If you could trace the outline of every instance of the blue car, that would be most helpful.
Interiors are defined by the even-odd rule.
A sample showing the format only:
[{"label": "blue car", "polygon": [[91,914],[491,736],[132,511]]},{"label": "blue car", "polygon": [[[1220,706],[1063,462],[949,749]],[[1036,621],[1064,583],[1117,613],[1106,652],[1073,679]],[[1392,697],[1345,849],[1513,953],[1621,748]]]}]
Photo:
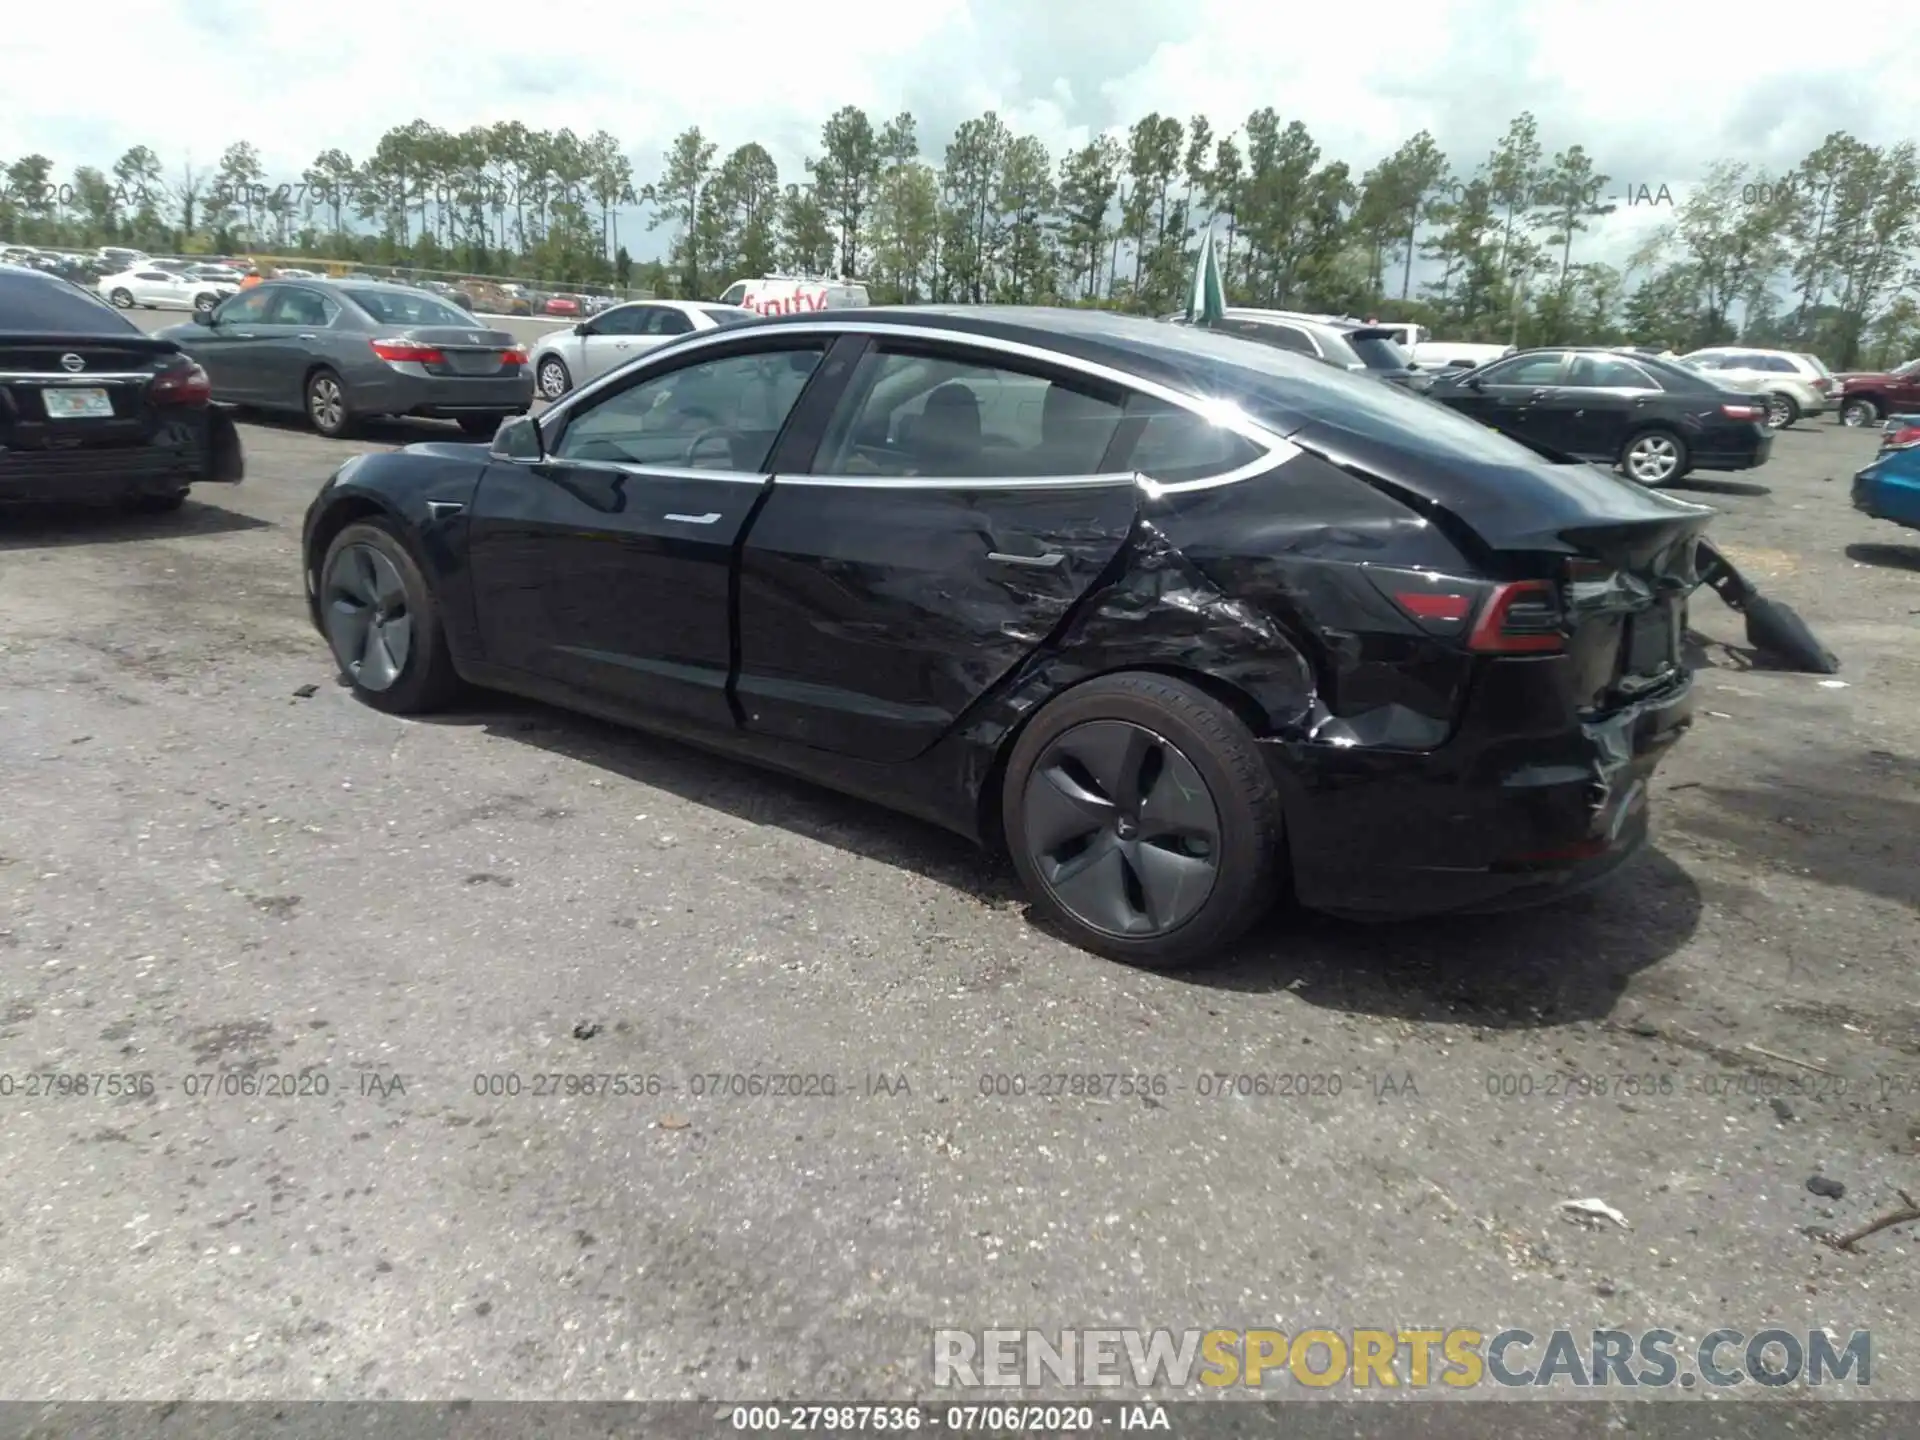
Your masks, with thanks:
[{"label": "blue car", "polygon": [[1904,414],[1889,417],[1883,425],[1881,448],[1871,463],[1856,474],[1852,488],[1853,508],[1873,518],[1887,520],[1906,527],[1920,529],[1920,415]]}]

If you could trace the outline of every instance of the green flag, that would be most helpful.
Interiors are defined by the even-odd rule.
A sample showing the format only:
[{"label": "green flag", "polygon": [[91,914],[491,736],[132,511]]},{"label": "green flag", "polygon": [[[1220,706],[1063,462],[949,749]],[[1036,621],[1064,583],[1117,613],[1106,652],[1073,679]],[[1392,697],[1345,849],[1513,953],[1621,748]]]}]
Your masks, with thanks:
[{"label": "green flag", "polygon": [[1193,281],[1187,305],[1186,319],[1189,324],[1207,326],[1215,325],[1224,316],[1225,304],[1224,288],[1214,247],[1211,229],[1203,232]]}]

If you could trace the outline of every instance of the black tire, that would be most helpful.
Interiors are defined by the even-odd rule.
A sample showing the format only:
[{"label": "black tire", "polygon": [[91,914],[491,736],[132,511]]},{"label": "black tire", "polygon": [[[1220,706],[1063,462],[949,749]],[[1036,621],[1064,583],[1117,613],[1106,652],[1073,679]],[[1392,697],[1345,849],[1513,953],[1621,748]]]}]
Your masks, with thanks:
[{"label": "black tire", "polygon": [[356,418],[347,406],[344,383],[336,371],[321,366],[308,376],[303,392],[303,408],[308,421],[316,432],[327,438],[344,438],[352,434],[356,424]]},{"label": "black tire", "polygon": [[1783,430],[1792,426],[1801,416],[1800,408],[1791,396],[1783,393],[1771,393],[1768,398],[1768,409],[1767,422],[1770,428],[1777,430]]},{"label": "black tire", "polygon": [[501,424],[511,416],[513,412],[500,412],[495,414],[477,415],[464,415],[457,417],[457,422],[464,433],[470,436],[491,440],[498,430]]},{"label": "black tire", "polygon": [[[1671,483],[1686,475],[1690,467],[1690,455],[1684,439],[1672,430],[1662,426],[1650,426],[1635,432],[1623,443],[1618,463],[1621,470],[1634,482],[1656,488]],[[1652,463],[1642,463],[1638,458],[1642,452],[1654,452],[1663,448],[1669,459],[1657,473]]]},{"label": "black tire", "polygon": [[[1186,681],[1153,673],[1125,672],[1085,682],[1049,703],[1023,728],[1007,761],[1001,805],[1006,842],[1037,914],[1085,949],[1132,965],[1163,970],[1183,968],[1215,957],[1241,938],[1271,907],[1283,891],[1281,867],[1283,828],[1280,794],[1249,729],[1233,711]],[[1097,722],[1117,722],[1146,732],[1186,761],[1202,783],[1216,819],[1218,842],[1212,849],[1212,882],[1203,899],[1175,925],[1130,935],[1084,920],[1059,899],[1040,867],[1050,861],[1030,844],[1027,801],[1030,786],[1050,783],[1040,766],[1052,766],[1062,738],[1085,734]],[[1120,866],[1132,880],[1130,893],[1145,893],[1132,860]],[[1124,838],[1130,833],[1121,821],[1115,835]]]},{"label": "black tire", "polygon": [[350,562],[347,556],[358,547],[370,547],[386,557],[400,577],[411,627],[406,656],[393,682],[380,689],[364,684],[352,665],[344,660],[328,635],[337,665],[358,698],[386,713],[406,715],[431,712],[448,704],[460,691],[461,683],[450,654],[434,596],[399,527],[383,516],[350,523],[332,540],[320,567],[320,601],[323,624],[328,621],[336,569]]},{"label": "black tire", "polygon": [[141,494],[127,497],[123,503],[123,508],[132,513],[141,514],[162,514],[175,512],[182,508],[189,495],[189,490],[184,488],[173,492]]},{"label": "black tire", "polygon": [[135,302],[131,292],[123,288],[117,288],[110,293],[110,301],[116,308],[129,309],[133,308]]},{"label": "black tire", "polygon": [[570,372],[564,361],[557,356],[551,355],[541,358],[536,371],[536,388],[541,397],[550,401],[557,400],[566,394],[572,387]]},{"label": "black tire", "polygon": [[1837,418],[1840,424],[1852,427],[1869,426],[1878,422],[1882,417],[1882,412],[1875,400],[1865,397],[1856,397],[1843,402]]},{"label": "black tire", "polygon": [[193,307],[195,313],[211,313],[217,306],[219,302],[219,297],[211,293],[205,293],[195,296]]}]

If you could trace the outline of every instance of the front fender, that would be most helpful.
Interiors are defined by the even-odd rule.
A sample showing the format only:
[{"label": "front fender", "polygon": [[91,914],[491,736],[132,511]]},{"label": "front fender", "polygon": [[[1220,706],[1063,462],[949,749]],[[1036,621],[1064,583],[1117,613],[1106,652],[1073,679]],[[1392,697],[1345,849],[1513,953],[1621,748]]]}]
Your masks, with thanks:
[{"label": "front fender", "polygon": [[379,515],[390,521],[411,550],[435,597],[453,656],[460,660],[479,655],[469,564],[467,513],[487,464],[484,446],[431,442],[396,452],[356,455],[331,476],[311,503],[303,530],[303,571],[310,604],[317,604],[318,569],[332,540],[347,524]]}]

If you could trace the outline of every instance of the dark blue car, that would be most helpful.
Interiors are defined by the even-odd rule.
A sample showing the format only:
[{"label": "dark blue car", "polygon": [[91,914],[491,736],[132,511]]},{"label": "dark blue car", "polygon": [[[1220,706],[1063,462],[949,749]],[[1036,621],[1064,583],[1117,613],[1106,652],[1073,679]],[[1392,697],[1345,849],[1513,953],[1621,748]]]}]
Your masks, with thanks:
[{"label": "dark blue car", "polygon": [[1871,463],[1856,474],[1851,491],[1854,508],[1872,517],[1887,520],[1906,527],[1920,529],[1920,414],[1903,414],[1890,417],[1884,424],[1881,448]]}]

